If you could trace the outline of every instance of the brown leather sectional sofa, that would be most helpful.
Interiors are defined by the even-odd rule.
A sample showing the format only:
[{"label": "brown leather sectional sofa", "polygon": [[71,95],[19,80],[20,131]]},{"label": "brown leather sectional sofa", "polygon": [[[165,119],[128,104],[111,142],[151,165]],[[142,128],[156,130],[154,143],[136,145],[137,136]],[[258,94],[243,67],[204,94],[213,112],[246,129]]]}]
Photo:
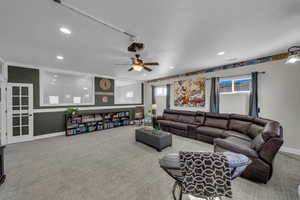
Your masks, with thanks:
[{"label": "brown leather sectional sofa", "polygon": [[260,118],[256,118],[244,115],[232,114],[220,114],[199,112],[172,110],[165,110],[163,116],[156,119],[162,130],[170,132],[174,134],[214,144],[214,150],[218,152],[229,151],[243,154],[247,156],[252,160],[252,164],[247,167],[242,176],[248,179],[259,182],[266,183],[271,178],[273,169],[273,161],[276,154],[282,145],[283,143],[283,133],[282,128],[278,122],[271,120]]}]

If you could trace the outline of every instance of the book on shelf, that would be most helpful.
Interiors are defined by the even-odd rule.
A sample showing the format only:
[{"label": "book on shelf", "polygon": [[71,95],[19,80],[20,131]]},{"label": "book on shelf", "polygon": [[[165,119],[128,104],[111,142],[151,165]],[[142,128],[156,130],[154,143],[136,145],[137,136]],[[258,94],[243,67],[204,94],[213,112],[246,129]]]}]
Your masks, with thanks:
[{"label": "book on shelf", "polygon": [[75,116],[66,116],[66,135],[68,136],[80,134],[102,130],[108,129],[116,127],[125,126],[130,124],[129,116],[129,112],[127,111],[122,111],[120,112],[103,113],[87,114],[83,114]]}]

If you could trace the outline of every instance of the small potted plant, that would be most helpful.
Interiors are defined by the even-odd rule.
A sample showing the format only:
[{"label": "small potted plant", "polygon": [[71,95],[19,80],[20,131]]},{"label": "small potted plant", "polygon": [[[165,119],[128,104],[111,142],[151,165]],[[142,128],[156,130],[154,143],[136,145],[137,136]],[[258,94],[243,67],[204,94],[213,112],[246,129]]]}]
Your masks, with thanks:
[{"label": "small potted plant", "polygon": [[74,116],[79,114],[79,109],[77,108],[68,108],[65,112],[66,115],[70,115]]}]

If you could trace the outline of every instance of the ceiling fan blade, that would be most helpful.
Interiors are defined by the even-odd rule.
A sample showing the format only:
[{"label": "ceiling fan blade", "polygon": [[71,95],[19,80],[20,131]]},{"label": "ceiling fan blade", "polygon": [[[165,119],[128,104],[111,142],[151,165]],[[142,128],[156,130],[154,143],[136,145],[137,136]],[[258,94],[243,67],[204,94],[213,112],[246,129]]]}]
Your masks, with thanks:
[{"label": "ceiling fan blade", "polygon": [[157,62],[147,62],[149,63],[144,63],[144,65],[159,65],[159,63]]},{"label": "ceiling fan blade", "polygon": [[145,66],[144,66],[144,69],[147,71],[151,72],[153,70],[149,68]]},{"label": "ceiling fan blade", "polygon": [[132,64],[115,64],[113,65],[120,66],[128,66]]},{"label": "ceiling fan blade", "polygon": [[132,71],[133,69],[133,67],[132,67],[127,71]]}]

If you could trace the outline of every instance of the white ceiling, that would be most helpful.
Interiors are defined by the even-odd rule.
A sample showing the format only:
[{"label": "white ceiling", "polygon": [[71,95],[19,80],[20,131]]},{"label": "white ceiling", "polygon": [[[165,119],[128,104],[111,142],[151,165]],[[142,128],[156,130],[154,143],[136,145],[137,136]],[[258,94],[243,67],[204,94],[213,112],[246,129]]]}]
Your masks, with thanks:
[{"label": "white ceiling", "polygon": [[[217,0],[187,0],[183,1],[169,0],[128,0],[124,1],[116,0],[66,0],[64,1],[114,25],[122,28],[139,36],[140,40],[146,44],[144,55],[147,61],[159,61],[161,65],[152,72],[143,77],[144,72],[127,72],[127,66],[115,66],[114,64],[128,62],[126,49],[130,42],[127,37],[73,13],[50,0],[0,0],[0,56],[7,61],[62,69],[100,74],[109,76],[143,80],[167,76],[233,62],[229,59],[236,58],[234,62],[263,56],[286,51],[290,45],[300,44],[300,0],[250,0],[246,1],[236,0],[221,1]],[[67,26],[73,31],[71,36],[62,35],[59,31],[60,26]],[[62,61],[55,60],[59,53],[66,58]],[[221,56],[216,55],[221,51],[226,51],[225,55]],[[176,66],[173,70],[169,69],[170,66]]]}]

